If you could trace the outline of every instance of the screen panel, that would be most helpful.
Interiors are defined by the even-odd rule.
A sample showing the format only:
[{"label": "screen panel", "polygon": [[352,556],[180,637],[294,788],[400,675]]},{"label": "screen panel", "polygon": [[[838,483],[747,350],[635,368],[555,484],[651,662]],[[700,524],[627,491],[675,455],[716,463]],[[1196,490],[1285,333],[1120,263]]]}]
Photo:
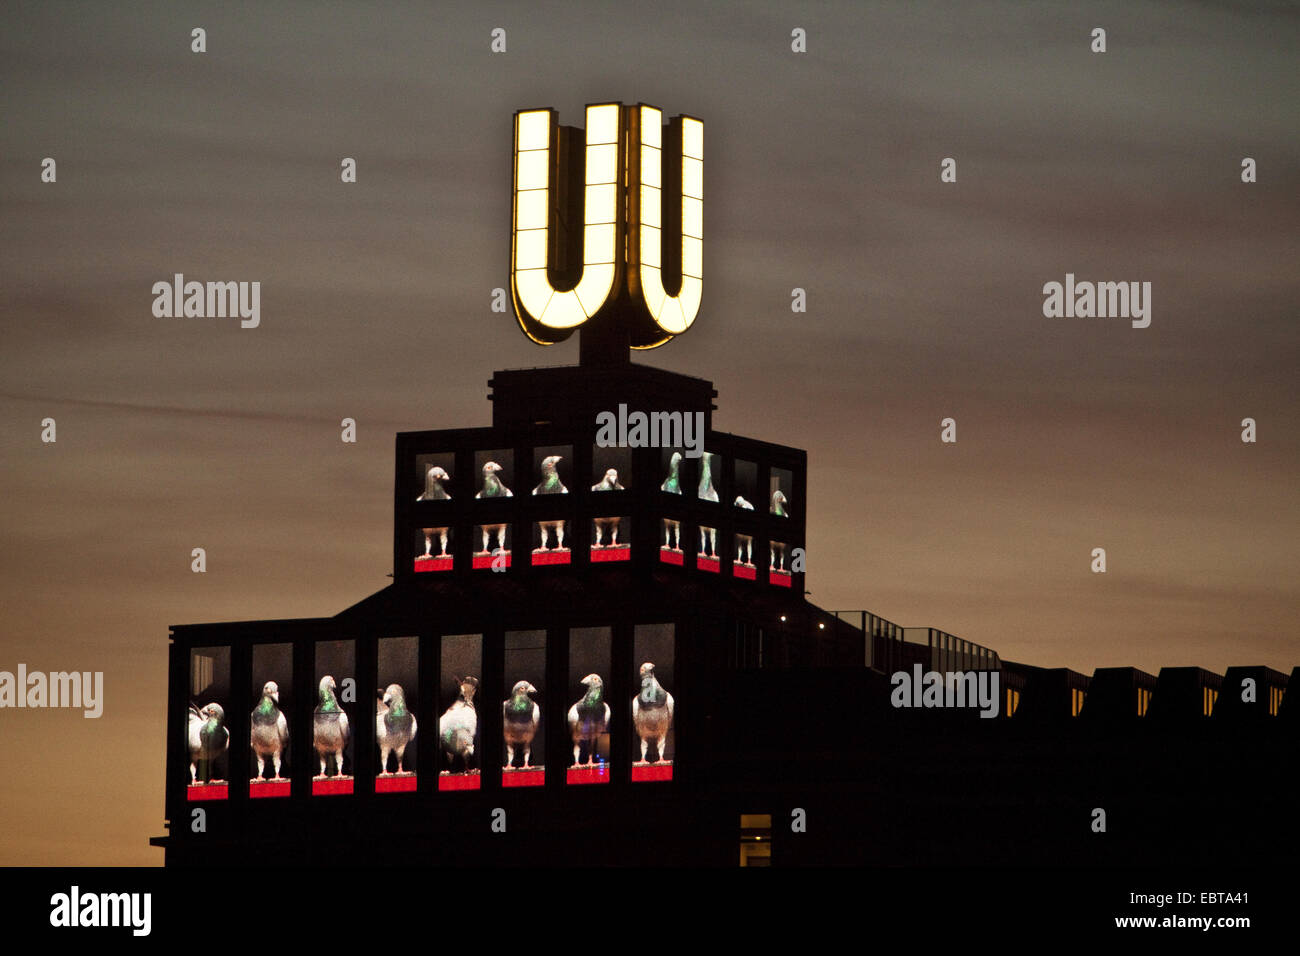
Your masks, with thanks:
[{"label": "screen panel", "polygon": [[291,714],[295,690],[293,686],[293,645],[288,643],[256,644],[252,650],[252,677],[251,698],[255,703],[250,720],[250,798],[289,797],[291,763],[289,714]]},{"label": "screen panel", "polygon": [[479,703],[476,699],[482,662],[482,634],[477,634],[443,635],[440,648],[441,680],[439,699],[443,708],[439,721],[440,765],[439,790],[476,790],[480,788],[480,764],[477,707]]},{"label": "screen panel", "polygon": [[191,801],[228,799],[230,733],[225,712],[230,704],[231,651],[229,647],[201,647],[191,649],[189,667],[190,692],[185,725],[189,758],[187,799]]},{"label": "screen panel", "polygon": [[545,774],[545,744],[542,717],[545,701],[546,654],[547,634],[545,630],[507,631],[504,637],[503,736],[502,755],[503,787],[543,786]]},{"label": "screen panel", "polygon": [[414,741],[420,729],[416,717],[419,707],[418,665],[419,661],[419,639],[415,636],[382,638],[377,641],[377,671],[379,685],[376,701],[376,747],[379,759],[375,789],[376,793],[415,792],[417,784],[417,748]]},{"label": "screen panel", "polygon": [[317,642],[315,649],[315,674],[317,701],[313,711],[311,733],[317,766],[313,768],[312,795],[316,796],[352,794],[354,782],[352,774],[356,720],[358,716],[355,670],[355,642],[351,640]]},{"label": "screen panel", "polygon": [[634,631],[634,658],[636,670],[633,685],[638,691],[631,701],[631,726],[633,738],[633,761],[631,777],[633,782],[671,781],[676,739],[674,725],[676,701],[670,689],[675,685],[675,626],[671,623],[636,625]]},{"label": "screen panel", "polygon": [[609,703],[605,682],[610,673],[612,646],[612,631],[610,627],[570,628],[569,637],[568,699],[573,702],[565,714],[571,749],[566,781],[570,784],[609,783],[609,736],[614,712]]}]

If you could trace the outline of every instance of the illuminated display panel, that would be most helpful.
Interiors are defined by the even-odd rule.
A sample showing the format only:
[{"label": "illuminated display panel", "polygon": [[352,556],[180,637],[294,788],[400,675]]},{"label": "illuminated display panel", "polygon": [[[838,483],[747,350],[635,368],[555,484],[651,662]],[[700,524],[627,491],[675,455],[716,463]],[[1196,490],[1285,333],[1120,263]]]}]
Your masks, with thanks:
[{"label": "illuminated display panel", "polygon": [[532,524],[532,565],[567,564],[571,562],[571,550],[566,541],[571,539],[571,522],[568,498],[572,481],[572,446],[555,446],[534,449],[532,496],[547,499],[548,503],[554,503],[546,517]]},{"label": "illuminated display panel", "polygon": [[451,500],[461,493],[455,474],[454,453],[447,453],[416,455],[416,466],[414,496],[417,501],[442,501]]},{"label": "illuminated display panel", "polygon": [[544,785],[545,749],[544,731],[541,725],[545,691],[547,633],[543,630],[506,631],[504,647],[504,683],[502,690],[503,741],[502,746],[503,787],[527,787]]},{"label": "illuminated display panel", "polygon": [[[494,499],[512,498],[515,494],[515,472],[513,451],[509,449],[475,452],[476,485],[475,500],[485,503]],[[475,526],[473,539],[471,543],[473,550],[473,568],[478,569],[492,568],[494,558],[506,568],[510,567],[510,555],[511,545],[509,524],[505,522],[497,523],[482,522]]]},{"label": "illuminated display panel", "polygon": [[312,795],[317,796],[351,794],[353,790],[353,756],[358,714],[355,672],[355,642],[350,640],[318,642],[315,647],[315,685],[317,698],[313,712],[311,730],[314,754],[317,763],[313,770]]},{"label": "illuminated display panel", "polygon": [[792,587],[791,573],[788,566],[789,550],[786,543],[773,540],[769,542],[769,581],[776,586]]},{"label": "illuminated display panel", "polygon": [[285,797],[290,795],[291,756],[289,714],[293,713],[293,649],[290,643],[255,644],[252,649],[252,669],[253,683],[250,689],[254,707],[250,716],[250,798]]},{"label": "illuminated display panel", "polygon": [[201,647],[191,649],[189,665],[190,695],[187,710],[186,732],[189,760],[187,768],[187,799],[191,801],[228,799],[230,734],[226,714],[230,701],[230,681],[231,653],[229,647]]},{"label": "illuminated display panel", "polygon": [[[619,246],[622,105],[598,104],[586,107],[582,205],[583,243],[581,276],[571,290],[558,289],[549,278],[550,252],[554,238],[549,233],[557,192],[552,181],[557,132],[554,110],[523,110],[516,115],[512,255],[512,289],[516,313],[526,334],[545,345],[564,337],[548,334],[548,330],[571,330],[595,315],[610,297],[618,270]],[[558,210],[564,222],[576,220],[575,210]]]},{"label": "illuminated display panel", "polygon": [[761,505],[763,498],[759,493],[757,464],[753,462],[737,459],[734,466],[735,483],[732,507],[743,514],[737,521],[737,529],[733,536],[733,576],[754,581],[757,575],[754,560],[754,544],[753,523],[746,519],[756,514],[755,500]]},{"label": "illuminated display panel", "polygon": [[609,739],[614,712],[609,702],[606,682],[610,674],[612,633],[609,627],[571,628],[569,634],[568,700],[572,702],[566,713],[566,722],[571,748],[566,780],[570,784],[596,784],[609,782]]},{"label": "illuminated display panel", "polygon": [[592,507],[595,512],[591,529],[591,558],[593,562],[626,561],[631,559],[631,519],[624,513],[632,471],[631,452],[629,448],[592,446],[593,464]]},{"label": "illuminated display panel", "polygon": [[696,559],[696,565],[699,569],[716,573],[720,571],[721,563],[718,548],[718,530],[714,527],[700,525],[699,530],[699,547]]},{"label": "illuminated display panel", "polygon": [[440,756],[439,790],[477,790],[480,786],[480,766],[477,706],[477,695],[482,658],[482,634],[463,634],[442,636],[440,654],[441,680],[439,699],[442,709],[438,728]]},{"label": "illuminated display panel", "polygon": [[792,472],[786,469],[772,468],[769,474],[769,514],[781,517],[788,517],[790,509],[789,496],[792,490]]},{"label": "illuminated display panel", "polygon": [[416,636],[382,638],[377,641],[377,670],[379,687],[376,694],[376,747],[379,759],[375,787],[376,793],[412,792],[416,791],[417,751],[415,739],[420,730],[416,716],[419,706],[418,662],[419,656],[419,642]]},{"label": "illuminated display panel", "polygon": [[414,565],[414,572],[435,572],[452,570],[454,565],[454,529],[450,526],[420,528],[415,534],[413,547],[415,552]]},{"label": "illuminated display panel", "polygon": [[675,742],[674,721],[676,702],[671,690],[674,685],[675,633],[673,624],[636,625],[634,635],[634,658],[636,670],[632,686],[638,690],[631,703],[631,727],[633,735],[633,761],[631,776],[632,782],[671,781]]},{"label": "illuminated display panel", "polygon": [[[661,472],[664,476],[660,484],[660,492],[666,495],[682,496],[682,468],[685,454],[679,449],[666,448],[661,450]],[[676,518],[666,516],[662,519],[662,534],[660,546],[660,561],[679,566],[683,564],[683,552],[681,538],[681,522]]]},{"label": "illuminated display panel", "polygon": [[697,483],[697,496],[701,501],[719,502],[719,493],[716,486],[721,477],[722,460],[720,456],[705,450],[699,460],[699,475]]}]

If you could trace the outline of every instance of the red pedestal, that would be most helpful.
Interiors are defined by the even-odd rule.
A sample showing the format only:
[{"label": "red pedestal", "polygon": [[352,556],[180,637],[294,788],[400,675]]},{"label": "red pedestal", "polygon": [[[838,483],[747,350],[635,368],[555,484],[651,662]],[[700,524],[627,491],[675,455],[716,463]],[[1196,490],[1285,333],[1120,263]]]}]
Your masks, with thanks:
[{"label": "red pedestal", "polygon": [[434,557],[426,559],[417,557],[414,561],[414,572],[449,571],[453,569],[453,559],[450,555],[446,557]]},{"label": "red pedestal", "polygon": [[659,553],[661,562],[679,566],[684,566],[684,554],[680,551],[675,551],[665,548],[661,548]]},{"label": "red pedestal", "polygon": [[770,583],[788,588],[792,587],[792,577],[790,573],[776,570],[770,570],[769,575]]},{"label": "red pedestal", "polygon": [[[477,554],[473,556],[472,569],[491,569],[493,566],[494,556],[489,554],[487,555],[479,555]],[[504,553],[504,566],[508,569],[511,565],[511,552]]]},{"label": "red pedestal", "polygon": [[312,796],[337,795],[351,795],[353,791],[353,778],[336,776],[323,779],[312,779]]},{"label": "red pedestal", "polygon": [[480,790],[480,776],[478,772],[464,774],[441,773],[439,779],[439,791],[445,791]]},{"label": "red pedestal", "polygon": [[602,765],[571,767],[567,770],[566,780],[567,784],[593,784],[609,782],[609,764]]},{"label": "red pedestal", "polygon": [[660,761],[653,764],[631,767],[631,778],[632,782],[672,781],[672,761],[664,762]]},{"label": "red pedestal", "polygon": [[562,565],[571,563],[571,551],[567,550],[561,551],[552,550],[548,551],[534,550],[532,554],[532,562],[533,566],[553,565]]},{"label": "red pedestal", "polygon": [[545,772],[543,767],[533,767],[528,769],[512,769],[503,771],[502,782],[502,788],[523,787],[532,787],[543,786],[545,781]]},{"label": "red pedestal", "polygon": [[417,776],[413,772],[394,775],[377,777],[375,781],[375,793],[390,793],[415,792],[417,788]]},{"label": "red pedestal", "polygon": [[619,545],[610,547],[591,548],[591,559],[592,563],[606,561],[629,561],[631,556],[630,545]]},{"label": "red pedestal", "polygon": [[756,580],[756,568],[751,566],[747,566],[739,564],[733,564],[733,577],[752,581]]},{"label": "red pedestal", "polygon": [[291,784],[289,780],[274,781],[270,780],[255,780],[250,782],[250,789],[249,794],[250,798],[289,797]]},{"label": "red pedestal", "polygon": [[228,800],[228,783],[224,782],[213,782],[201,785],[191,785],[187,787],[187,801]]},{"label": "red pedestal", "polygon": [[702,555],[698,555],[696,561],[697,569],[716,573],[720,572],[721,563],[719,558],[706,556]]}]

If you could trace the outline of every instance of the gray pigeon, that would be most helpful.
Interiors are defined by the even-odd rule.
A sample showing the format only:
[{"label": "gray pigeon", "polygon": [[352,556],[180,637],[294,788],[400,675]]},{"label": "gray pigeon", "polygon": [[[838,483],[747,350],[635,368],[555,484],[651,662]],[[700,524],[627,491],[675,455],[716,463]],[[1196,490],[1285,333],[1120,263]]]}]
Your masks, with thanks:
[{"label": "gray pigeon", "polygon": [[500,480],[497,476],[503,469],[497,462],[489,461],[483,467],[483,488],[476,494],[475,498],[512,497],[513,493]]},{"label": "gray pigeon", "polygon": [[641,740],[641,764],[646,763],[649,745],[653,740],[656,750],[656,762],[664,760],[664,749],[667,734],[671,726],[674,709],[674,699],[658,681],[654,673],[654,663],[646,662],[640,667],[641,691],[632,701],[632,711],[634,727]]},{"label": "gray pigeon", "polygon": [[596,484],[592,486],[591,491],[625,490],[625,487],[620,483],[618,473],[616,469],[610,468],[606,472],[602,480]]},{"label": "gray pigeon", "polygon": [[189,711],[189,743],[191,775],[191,785],[197,784],[197,765],[200,760],[205,762],[207,783],[213,782],[211,778],[212,762],[226,752],[229,746],[229,733],[224,724],[224,710],[215,701],[200,709],[191,704]]},{"label": "gray pigeon", "polygon": [[406,747],[416,734],[417,726],[416,717],[408,710],[402,686],[394,683],[389,685],[378,701],[376,720],[376,738],[381,751],[381,776],[389,776],[387,768],[390,751],[396,753],[399,774],[404,772],[403,760]]},{"label": "gray pigeon", "polygon": [[786,497],[779,489],[773,492],[770,513],[774,515],[784,517],[788,516],[787,512],[784,506],[788,502]]},{"label": "gray pigeon", "polygon": [[450,480],[448,475],[442,467],[432,466],[426,476],[426,489],[417,499],[417,501],[428,500],[447,500],[452,497],[444,488],[442,482]]},{"label": "gray pigeon", "polygon": [[337,700],[335,680],[327,674],[321,681],[319,687],[320,704],[315,708],[313,721],[314,743],[320,762],[320,778],[326,777],[327,757],[331,755],[335,758],[336,776],[342,776],[344,751],[350,736],[350,730],[347,715]]},{"label": "gray pigeon", "polygon": [[510,769],[513,764],[515,751],[519,748],[523,748],[523,768],[530,768],[531,744],[537,731],[540,720],[540,706],[529,697],[537,692],[535,687],[529,682],[521,680],[514,685],[509,699],[503,702],[503,731],[507,755],[507,762],[504,769]]},{"label": "gray pigeon", "polygon": [[287,720],[278,705],[279,698],[278,685],[273,681],[268,681],[264,686],[261,699],[251,716],[250,739],[251,747],[258,761],[258,780],[263,778],[267,757],[272,759],[275,780],[282,780],[281,774],[282,756],[289,739]]},{"label": "gray pigeon", "polygon": [[595,673],[585,676],[580,683],[588,689],[583,698],[572,705],[567,714],[568,727],[573,741],[574,765],[578,765],[581,745],[587,744],[587,765],[592,765],[598,739],[608,728],[610,717],[610,708],[604,700],[603,680]]},{"label": "gray pigeon", "polygon": [[474,746],[477,729],[477,718],[473,700],[479,681],[470,675],[463,678],[456,678],[460,689],[460,697],[442,715],[439,722],[439,732],[442,748],[447,755],[450,770],[454,770],[457,756],[463,760],[465,772],[469,772],[469,762],[474,752]]}]

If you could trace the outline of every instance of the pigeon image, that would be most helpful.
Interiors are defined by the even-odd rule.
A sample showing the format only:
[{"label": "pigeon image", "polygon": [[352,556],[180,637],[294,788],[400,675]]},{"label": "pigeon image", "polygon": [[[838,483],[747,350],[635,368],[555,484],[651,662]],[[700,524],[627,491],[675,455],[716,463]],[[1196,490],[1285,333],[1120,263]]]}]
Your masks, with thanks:
[{"label": "pigeon image", "polygon": [[191,704],[189,710],[189,722],[188,729],[191,777],[191,785],[197,784],[197,763],[204,760],[206,766],[205,783],[211,783],[212,762],[226,752],[229,746],[229,733],[224,724],[224,710],[215,701],[200,709]]},{"label": "pigeon image", "polygon": [[618,473],[616,469],[610,468],[606,472],[602,480],[590,488],[594,491],[626,490],[624,486],[620,483]]},{"label": "pigeon image", "polygon": [[[737,555],[736,560],[739,564],[752,567],[752,535],[737,533],[735,539]],[[754,511],[754,506],[742,496],[737,496],[734,503],[735,507],[750,511]]]},{"label": "pigeon image", "polygon": [[287,720],[278,705],[279,699],[278,685],[273,681],[268,681],[264,686],[259,704],[251,714],[250,743],[258,762],[257,780],[263,778],[268,757],[273,762],[274,780],[284,779],[281,775],[282,756],[288,744],[289,736]]},{"label": "pigeon image", "polygon": [[388,685],[377,702],[376,727],[376,739],[381,752],[381,776],[389,776],[388,765],[390,752],[396,754],[398,774],[405,773],[403,763],[405,749],[416,735],[417,723],[415,716],[409,711],[402,686],[396,683]]},{"label": "pigeon image", "polygon": [[512,497],[513,493],[503,484],[497,476],[503,469],[497,462],[489,461],[483,467],[483,488],[476,494],[475,498]]},{"label": "pigeon image", "polygon": [[531,745],[540,723],[540,706],[529,697],[537,692],[531,683],[521,680],[514,685],[510,698],[503,702],[503,732],[507,755],[506,770],[512,769],[516,749],[523,749],[523,768],[530,768]]},{"label": "pigeon image", "polygon": [[655,676],[653,663],[647,662],[640,667],[641,691],[632,701],[632,711],[634,728],[641,739],[641,764],[646,764],[649,745],[654,742],[657,762],[664,760],[664,750],[667,734],[671,726],[674,709],[674,699],[659,682]]},{"label": "pigeon image", "polygon": [[[616,546],[620,519],[616,517],[598,517],[594,519],[595,529],[595,538],[594,547]],[[625,490],[624,486],[620,483],[617,469],[610,468],[605,473],[603,480],[592,486],[591,491],[602,491]],[[604,543],[603,538],[607,531],[610,539],[608,544]]]},{"label": "pigeon image", "polygon": [[[679,478],[679,469],[682,458],[681,452],[673,452],[670,461],[670,471],[668,476],[661,485],[661,490],[672,494],[681,494]],[[665,535],[664,549],[677,551],[681,550],[680,543],[680,521],[668,518],[663,519]]]},{"label": "pigeon image", "polygon": [[327,674],[321,681],[319,687],[319,703],[314,712],[313,721],[314,743],[320,762],[320,773],[318,779],[326,777],[327,758],[332,755],[335,759],[335,776],[342,776],[344,751],[350,736],[350,730],[347,715],[337,700],[335,679]]},{"label": "pigeon image", "polygon": [[447,557],[448,532],[449,528],[444,527],[440,528],[426,528],[422,529],[425,537],[425,553],[417,558],[417,560],[429,560],[435,557],[431,552],[433,535],[438,534],[440,538],[440,553],[437,557]]},{"label": "pigeon image", "polygon": [[[568,490],[560,480],[556,467],[557,463],[562,460],[562,456],[547,456],[542,463],[542,480],[532,491],[532,495],[553,494],[567,494]],[[556,537],[556,550],[565,551],[563,544],[565,521],[558,520],[538,521],[542,551],[551,550],[548,543],[552,531]]]},{"label": "pigeon image", "polygon": [[770,544],[770,570],[779,570],[784,571],[784,565],[785,543],[773,541]]},{"label": "pigeon image", "polygon": [[448,475],[442,467],[432,466],[426,475],[426,487],[424,492],[418,497],[416,501],[429,500],[446,500],[452,497],[445,489],[442,482],[450,480]]},{"label": "pigeon image", "polygon": [[[700,531],[701,536],[699,554],[703,556],[717,557],[716,546],[716,529],[701,526]],[[706,537],[707,539],[707,548],[706,545]]]},{"label": "pigeon image", "polygon": [[706,452],[701,456],[701,470],[698,491],[698,498],[714,502],[719,501],[719,496],[713,485],[711,471],[712,460],[715,456]]},{"label": "pigeon image", "polygon": [[469,762],[474,752],[474,745],[477,729],[477,718],[473,700],[479,681],[470,675],[463,678],[455,678],[459,685],[460,696],[442,715],[439,722],[439,735],[442,748],[447,755],[449,767],[454,772],[457,757],[462,759],[465,772],[469,772]]},{"label": "pigeon image", "polygon": [[786,496],[778,489],[773,493],[771,504],[770,513],[774,515],[784,517],[788,516],[784,506],[787,501]]},{"label": "pigeon image", "polygon": [[584,743],[587,748],[587,766],[593,765],[597,740],[609,727],[610,709],[604,698],[604,688],[602,679],[594,673],[583,678],[581,684],[588,689],[583,698],[572,705],[567,713],[567,722],[573,744],[574,766],[578,765],[580,750]]}]

